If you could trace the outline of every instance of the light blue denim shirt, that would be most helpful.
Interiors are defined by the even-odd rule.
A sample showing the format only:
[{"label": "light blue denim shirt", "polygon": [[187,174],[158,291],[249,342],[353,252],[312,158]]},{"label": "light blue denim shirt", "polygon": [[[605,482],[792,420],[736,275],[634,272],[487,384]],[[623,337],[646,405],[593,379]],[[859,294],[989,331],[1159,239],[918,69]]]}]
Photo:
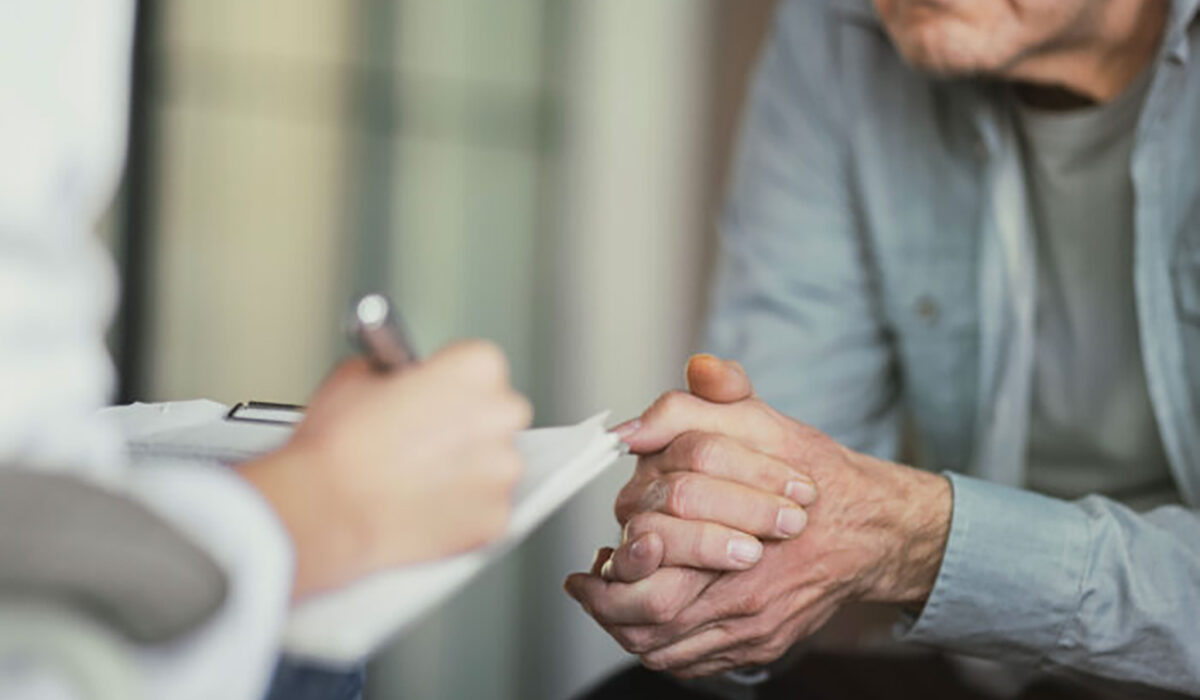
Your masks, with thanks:
[{"label": "light blue denim shirt", "polygon": [[1175,0],[1137,131],[1131,166],[1135,194],[1134,275],[1137,314],[1149,393],[1175,481],[1185,503],[1140,514],[1098,495],[1069,503],[1022,490],[1033,354],[1036,258],[1017,139],[1001,86],[982,80],[932,78],[903,64],[867,0],[794,0],[783,3],[753,87],[723,221],[722,252],[708,336],[708,350],[741,359],[766,400],[854,448],[889,458],[897,457],[901,420],[909,420],[923,465],[947,471],[953,484],[954,510],[947,550],[932,595],[905,638],[1003,660],[1071,668],[1200,694],[1200,488],[1200,90],[1200,29],[1193,25],[1198,0]]}]

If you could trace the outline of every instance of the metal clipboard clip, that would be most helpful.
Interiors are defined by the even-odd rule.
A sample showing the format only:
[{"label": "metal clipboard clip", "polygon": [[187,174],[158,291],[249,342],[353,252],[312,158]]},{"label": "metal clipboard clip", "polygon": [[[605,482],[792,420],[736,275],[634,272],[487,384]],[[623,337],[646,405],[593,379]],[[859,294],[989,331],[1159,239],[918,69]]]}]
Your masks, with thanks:
[{"label": "metal clipboard clip", "polygon": [[305,406],[300,405],[257,401],[245,401],[237,404],[231,408],[225,416],[225,420],[232,421],[289,426],[298,424],[304,417]]}]

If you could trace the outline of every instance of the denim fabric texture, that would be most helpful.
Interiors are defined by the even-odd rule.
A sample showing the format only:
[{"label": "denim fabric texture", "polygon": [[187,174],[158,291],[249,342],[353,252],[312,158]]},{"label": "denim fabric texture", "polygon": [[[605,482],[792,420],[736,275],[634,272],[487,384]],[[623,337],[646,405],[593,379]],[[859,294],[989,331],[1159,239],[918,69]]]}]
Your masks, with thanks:
[{"label": "denim fabric texture", "polygon": [[278,663],[268,692],[264,700],[361,700],[365,683],[365,667],[360,666],[349,669],[337,669],[322,667],[313,663],[282,657]]}]

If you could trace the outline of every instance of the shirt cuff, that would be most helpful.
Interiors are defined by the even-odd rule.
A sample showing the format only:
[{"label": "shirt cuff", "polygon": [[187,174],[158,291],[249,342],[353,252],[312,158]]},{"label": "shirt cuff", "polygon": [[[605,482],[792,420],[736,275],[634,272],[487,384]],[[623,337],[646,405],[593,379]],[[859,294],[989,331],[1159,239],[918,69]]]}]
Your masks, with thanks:
[{"label": "shirt cuff", "polygon": [[1025,491],[948,472],[953,490],[953,513],[946,550],[933,590],[917,620],[898,629],[900,639],[951,648],[956,651],[984,655],[1000,660],[1031,664],[1040,663],[1062,640],[1064,629],[1080,607],[1082,582],[1088,561],[1089,521],[1084,512],[1073,504]]},{"label": "shirt cuff", "polygon": [[147,697],[169,697],[181,700],[216,698],[262,698],[271,678],[289,608],[293,570],[293,549],[285,528],[263,497],[234,471],[222,465],[180,462],[175,460],[141,464],[133,470],[132,492],[174,522],[212,555],[225,571],[229,585],[225,603],[203,626],[183,638],[161,645],[139,647],[137,658]]}]

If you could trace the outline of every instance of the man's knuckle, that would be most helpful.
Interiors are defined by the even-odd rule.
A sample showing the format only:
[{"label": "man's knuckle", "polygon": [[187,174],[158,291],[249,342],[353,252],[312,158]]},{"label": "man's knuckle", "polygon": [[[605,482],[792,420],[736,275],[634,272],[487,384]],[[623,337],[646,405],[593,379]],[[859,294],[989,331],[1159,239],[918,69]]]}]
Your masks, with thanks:
[{"label": "man's knuckle", "polygon": [[618,641],[627,652],[637,655],[644,654],[650,651],[654,648],[651,635],[642,629],[636,628],[631,628],[627,629],[619,629],[614,631]]},{"label": "man's knuckle", "polygon": [[667,495],[665,506],[667,512],[677,517],[687,519],[694,509],[693,500],[694,502],[695,479],[689,474],[676,472],[667,477]]},{"label": "man's knuckle", "polygon": [[665,603],[652,602],[647,604],[646,617],[651,624],[659,625],[669,623],[673,618],[672,609]]},{"label": "man's knuckle", "polygon": [[668,408],[677,408],[687,403],[690,399],[690,395],[683,391],[678,389],[672,390],[665,393],[662,398],[664,406]]},{"label": "man's knuckle", "polygon": [[662,657],[658,654],[650,653],[643,653],[637,659],[649,670],[661,672],[667,670],[667,665],[662,661]]},{"label": "man's knuckle", "polygon": [[755,647],[765,646],[774,639],[776,631],[776,624],[765,616],[759,615],[745,622],[740,632],[740,636],[743,642]]},{"label": "man's knuckle", "polygon": [[792,644],[791,640],[783,633],[778,632],[761,647],[762,658],[758,663],[769,663],[783,656],[790,648]]},{"label": "man's knuckle", "polygon": [[662,419],[669,416],[673,416],[684,410],[691,399],[690,395],[678,390],[672,390],[661,395],[654,403],[649,412],[653,416],[658,419]]},{"label": "man's knuckle", "polygon": [[645,601],[646,615],[652,624],[665,624],[671,622],[678,613],[677,605],[673,592],[664,588],[659,588],[652,592]]},{"label": "man's knuckle", "polygon": [[625,491],[630,487],[626,486],[619,494],[613,505],[613,510],[614,516],[617,522],[622,525],[626,524],[631,517],[633,510],[632,498],[631,500]]},{"label": "man's knuckle", "polygon": [[636,514],[629,518],[624,527],[624,537],[625,541],[632,541],[645,534],[654,530],[654,522],[655,520],[652,513],[641,512]]},{"label": "man's knuckle", "polygon": [[737,598],[732,602],[736,614],[742,616],[747,616],[756,615],[764,610],[767,604],[767,597],[761,592],[754,590],[750,590]]},{"label": "man's knuckle", "polygon": [[632,635],[629,631],[621,628],[610,629],[610,634],[619,645],[628,653],[636,655],[642,653]]},{"label": "man's knuckle", "polygon": [[697,434],[692,439],[689,446],[688,465],[691,470],[704,474],[710,474],[719,471],[720,461],[724,452],[724,447],[720,439],[715,436],[704,434]]},{"label": "man's knuckle", "polygon": [[803,423],[793,423],[790,432],[790,437],[800,458],[804,461],[816,461],[828,458],[831,454],[831,450],[837,449],[838,445],[833,439],[822,431],[810,425]]},{"label": "man's knuckle", "polygon": [[801,438],[807,440],[814,440],[821,434],[819,430],[807,423],[797,422],[795,425],[796,435]]},{"label": "man's knuckle", "polygon": [[667,654],[654,653],[643,653],[639,658],[644,667],[652,671],[661,672],[665,671],[671,667],[670,658]]},{"label": "man's knuckle", "polygon": [[651,479],[656,477],[660,472],[657,462],[658,455],[653,456],[640,456],[637,460],[634,469],[634,474],[633,478]]},{"label": "man's knuckle", "polygon": [[772,640],[763,640],[742,650],[740,654],[741,659],[739,665],[743,666],[766,665],[776,660],[786,652],[786,647],[780,648],[779,643]]}]

